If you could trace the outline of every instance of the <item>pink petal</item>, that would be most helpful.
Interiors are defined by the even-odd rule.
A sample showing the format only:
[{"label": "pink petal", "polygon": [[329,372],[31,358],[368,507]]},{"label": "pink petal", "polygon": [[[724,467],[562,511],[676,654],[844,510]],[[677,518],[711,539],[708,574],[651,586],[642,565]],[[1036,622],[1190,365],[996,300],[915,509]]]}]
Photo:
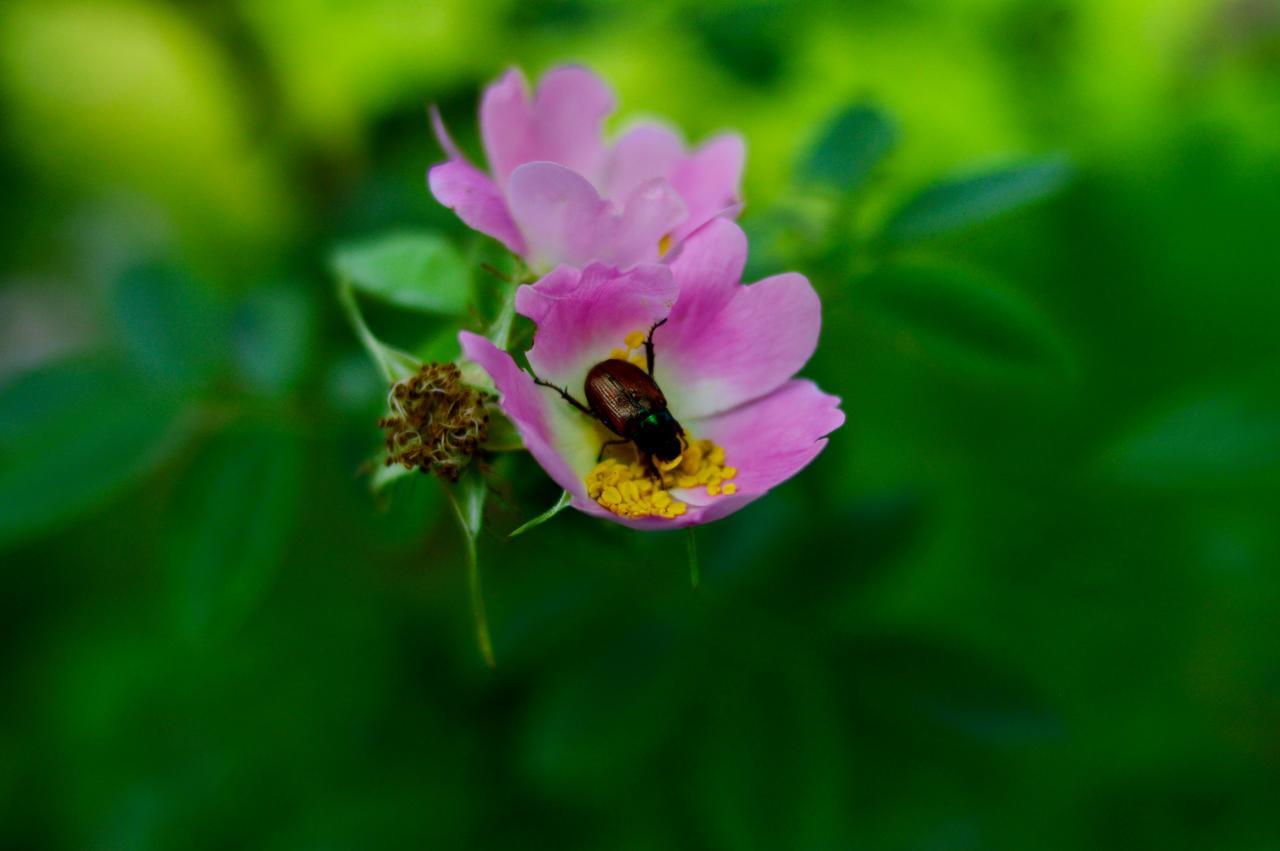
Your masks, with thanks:
[{"label": "pink petal", "polygon": [[624,339],[631,331],[646,331],[667,313],[677,294],[677,287],[669,269],[661,265],[641,265],[624,272],[599,264],[591,264],[581,272],[563,265],[533,285],[520,287],[516,295],[516,310],[537,324],[533,347],[527,353],[529,363],[539,377],[566,389],[584,403],[583,388],[587,372],[596,364],[608,358],[612,350],[623,346]]},{"label": "pink petal", "polygon": [[796,273],[781,274],[748,286],[737,282],[745,262],[746,238],[735,223],[717,219],[692,236],[671,266],[681,292],[666,324],[655,333],[655,378],[664,391],[674,414],[680,420],[722,412],[767,394],[792,377],[816,350],[821,323],[821,304],[806,278]]},{"label": "pink petal", "polygon": [[[737,487],[736,501],[750,501],[795,475],[819,454],[827,443],[825,437],[844,423],[845,417],[839,406],[839,398],[823,393],[812,381],[792,379],[766,396],[722,414],[684,422],[685,428],[697,438],[711,440],[725,449],[726,463],[739,471],[733,481]],[[704,489],[681,489],[674,494],[687,503],[705,506],[702,522],[724,516],[731,511],[717,509],[725,498],[708,496]],[[742,506],[732,502],[723,502],[732,511]]]},{"label": "pink petal", "polygon": [[450,136],[437,106],[433,102],[428,109],[433,132],[442,149],[450,160],[466,159]]},{"label": "pink petal", "polygon": [[481,135],[490,166],[499,185],[505,187],[512,172],[523,163],[538,161],[556,162],[591,179],[597,174],[603,162],[602,128],[604,119],[615,107],[613,95],[601,80],[584,68],[564,67],[553,70],[544,76],[531,103],[524,77],[518,69],[512,69],[487,89],[482,99],[480,114]]},{"label": "pink petal", "polygon": [[667,177],[684,158],[684,144],[675,132],[663,125],[654,123],[642,123],[631,128],[615,141],[606,156],[603,172],[598,184],[604,196],[617,203],[623,203],[635,188],[647,180]]},{"label": "pink petal", "polygon": [[464,331],[458,336],[463,353],[482,367],[491,377],[500,394],[500,407],[517,428],[526,447],[557,484],[574,494],[576,498],[586,500],[585,477],[595,464],[599,444],[593,422],[570,408],[551,391],[535,385],[530,375],[519,368],[511,356],[483,337]]},{"label": "pink petal", "polygon": [[680,288],[680,295],[665,325],[654,337],[662,340],[664,346],[670,341],[699,336],[741,288],[741,278],[748,256],[747,237],[740,227],[727,220],[711,221],[687,241],[668,264]]},{"label": "pink petal", "polygon": [[631,193],[621,214],[608,202],[601,199],[590,182],[572,170],[551,162],[534,162],[521,165],[512,173],[507,193],[509,207],[527,246],[527,259],[535,269],[546,270],[564,262],[580,268],[596,260],[623,268],[639,263],[657,261],[659,241],[684,215],[683,206],[669,185],[660,180],[643,183]]},{"label": "pink petal", "polygon": [[601,250],[601,255],[616,266],[625,267],[635,263],[650,263],[659,261],[662,240],[686,215],[685,206],[671,186],[662,178],[654,178],[638,185],[628,197],[622,215],[617,221],[609,248]]},{"label": "pink petal", "polygon": [[462,159],[454,159],[431,168],[428,174],[428,185],[435,198],[443,205],[454,210],[467,225],[499,240],[513,253],[524,254],[525,244],[498,188],[489,177]]},{"label": "pink petal", "polygon": [[688,211],[686,220],[672,233],[672,240],[678,243],[710,220],[718,216],[735,217],[741,208],[741,181],[745,159],[745,144],[740,136],[729,134],[713,138],[678,164],[669,176],[669,180],[684,201]]}]

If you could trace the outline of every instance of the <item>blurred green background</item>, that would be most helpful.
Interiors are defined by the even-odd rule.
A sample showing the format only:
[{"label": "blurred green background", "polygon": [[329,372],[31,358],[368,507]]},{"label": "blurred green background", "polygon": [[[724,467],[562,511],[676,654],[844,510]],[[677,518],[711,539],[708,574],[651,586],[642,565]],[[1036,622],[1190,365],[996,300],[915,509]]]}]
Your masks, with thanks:
[{"label": "blurred green background", "polygon": [[[1280,844],[1280,7],[1276,0],[866,0],[860,3],[399,0],[8,1],[0,9],[0,787],[0,844],[7,848],[1276,849]],[[336,245],[397,230],[443,233],[472,268],[487,251],[424,191],[424,169],[439,158],[423,107],[437,101],[463,145],[476,152],[474,109],[482,86],[513,62],[535,75],[561,61],[588,62],[614,85],[626,116],[666,115],[694,139],[734,126],[749,140],[745,215],[755,276],[797,268],[825,298],[823,345],[805,373],[842,398],[849,420],[812,467],[761,502],[699,533],[703,586],[689,589],[683,535],[636,534],[568,512],[513,541],[505,533],[554,502],[558,490],[526,456],[497,458],[481,552],[498,668],[486,670],[472,640],[461,539],[433,478],[414,477],[373,495],[367,475],[385,388],[338,309],[328,259]],[[995,193],[1039,199],[1004,215],[902,215],[938,180],[1047,156],[1057,194],[996,180]],[[461,319],[368,304],[370,324],[407,349],[444,357]],[[474,304],[497,283],[476,273]]]}]

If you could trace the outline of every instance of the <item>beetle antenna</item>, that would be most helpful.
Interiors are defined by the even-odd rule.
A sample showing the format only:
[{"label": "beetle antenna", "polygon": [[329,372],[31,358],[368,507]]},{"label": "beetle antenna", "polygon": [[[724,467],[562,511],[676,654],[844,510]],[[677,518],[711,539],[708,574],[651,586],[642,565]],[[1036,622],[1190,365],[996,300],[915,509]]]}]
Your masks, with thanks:
[{"label": "beetle antenna", "polygon": [[583,413],[595,419],[595,415],[590,408],[580,402],[571,395],[566,388],[562,388],[544,380],[533,374],[533,379],[535,384],[555,390],[562,398]]},{"label": "beetle antenna", "polygon": [[645,340],[644,345],[646,356],[647,371],[651,377],[653,374],[655,357],[653,341],[653,334],[658,328],[667,323],[669,317],[665,317],[652,325]]}]

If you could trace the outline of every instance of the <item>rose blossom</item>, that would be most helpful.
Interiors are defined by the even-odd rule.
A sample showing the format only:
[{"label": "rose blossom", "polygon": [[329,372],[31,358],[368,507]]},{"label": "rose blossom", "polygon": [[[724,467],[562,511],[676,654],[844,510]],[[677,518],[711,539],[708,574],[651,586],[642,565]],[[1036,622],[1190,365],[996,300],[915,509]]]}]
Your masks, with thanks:
[{"label": "rose blossom", "polygon": [[624,269],[638,263],[653,263],[712,217],[736,214],[741,207],[739,188],[746,150],[740,136],[721,134],[690,153],[674,130],[653,122],[636,124],[607,146],[603,141],[602,124],[615,107],[614,97],[602,81],[584,68],[562,67],[546,73],[532,98],[522,72],[513,68],[485,91],[480,108],[480,131],[492,177],[467,162],[452,141],[433,107],[434,130],[449,159],[429,169],[428,187],[439,202],[455,211],[467,225],[497,239],[541,273],[563,263],[580,269],[595,261]]},{"label": "rose blossom", "polygon": [[565,265],[516,293],[516,310],[538,324],[534,342],[526,357],[538,377],[581,398],[587,371],[609,357],[628,357],[643,366],[638,350],[648,329],[666,318],[652,333],[656,356],[653,376],[687,437],[683,457],[656,481],[630,444],[597,461],[604,442],[615,436],[518,367],[512,357],[482,337],[464,331],[460,336],[463,352],[488,372],[501,396],[501,408],[516,425],[527,448],[550,476],[571,494],[574,508],[640,529],[671,528],[708,522],[731,514],[797,473],[824,449],[827,435],[845,421],[837,398],[820,391],[814,383],[793,377],[815,351],[821,322],[819,298],[804,276],[787,272],[747,286],[740,281],[747,254],[746,236],[733,222],[719,218],[693,234],[669,265],[643,264],[624,271],[597,262],[580,271]]}]

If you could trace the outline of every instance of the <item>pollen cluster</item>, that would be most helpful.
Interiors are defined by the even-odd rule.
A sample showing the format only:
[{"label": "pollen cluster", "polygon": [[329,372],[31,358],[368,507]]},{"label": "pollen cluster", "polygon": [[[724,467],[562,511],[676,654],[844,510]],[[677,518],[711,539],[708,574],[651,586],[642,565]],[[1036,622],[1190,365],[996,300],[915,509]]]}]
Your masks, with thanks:
[{"label": "pollen cluster", "polygon": [[485,409],[485,394],[461,384],[461,372],[455,364],[424,364],[417,373],[393,385],[388,396],[390,415],[380,420],[378,425],[385,430],[386,466],[398,463],[407,468],[430,472],[449,480],[455,480],[487,437],[489,416]]},{"label": "pollen cluster", "polygon": [[736,492],[736,485],[730,481],[738,474],[736,468],[724,466],[725,454],[723,449],[708,440],[690,441],[682,456],[657,466],[660,478],[655,478],[639,459],[630,462],[616,458],[607,458],[595,466],[585,479],[589,496],[602,506],[619,516],[635,518],[653,516],[676,518],[687,512],[689,506],[671,496],[670,489],[704,487],[710,496],[731,495]]},{"label": "pollen cluster", "polygon": [[613,348],[609,356],[612,359],[628,361],[643,370],[647,370],[647,359],[644,347],[646,335],[643,331],[636,330],[627,334],[623,341],[623,348]]}]

